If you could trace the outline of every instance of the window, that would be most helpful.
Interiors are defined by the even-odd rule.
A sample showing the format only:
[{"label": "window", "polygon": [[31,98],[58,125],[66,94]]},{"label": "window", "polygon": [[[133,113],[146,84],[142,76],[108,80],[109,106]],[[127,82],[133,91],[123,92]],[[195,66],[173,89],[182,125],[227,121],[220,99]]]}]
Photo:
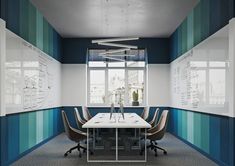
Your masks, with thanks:
[{"label": "window", "polygon": [[105,71],[103,70],[90,70],[90,102],[96,104],[104,104],[105,102]]},{"label": "window", "polygon": [[[138,92],[138,99],[139,105],[144,105],[145,103],[145,62],[144,60],[140,61],[128,61],[124,62],[120,61],[121,62],[115,61],[95,61],[94,55],[91,60],[89,61],[88,66],[88,84],[87,82],[88,88],[88,95],[87,97],[88,105],[100,106],[104,106],[104,105],[108,106],[112,103],[116,105],[120,103],[131,106],[133,101],[133,92]],[[93,49],[92,51],[93,55],[96,52]]]}]

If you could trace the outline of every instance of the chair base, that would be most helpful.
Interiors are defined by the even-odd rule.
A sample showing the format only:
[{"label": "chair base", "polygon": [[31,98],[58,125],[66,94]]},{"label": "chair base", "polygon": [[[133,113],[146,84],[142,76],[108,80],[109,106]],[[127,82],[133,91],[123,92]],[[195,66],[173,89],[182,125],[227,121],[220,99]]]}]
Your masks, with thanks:
[{"label": "chair base", "polygon": [[[166,155],[167,155],[167,151],[164,149],[158,146],[157,147],[157,142],[152,141],[149,143],[151,144],[146,147],[148,149],[154,150],[155,154],[155,156],[158,156],[157,149],[161,150],[162,152],[163,150],[163,154]],[[140,155],[143,155],[144,149],[143,147],[140,152]]]},{"label": "chair base", "polygon": [[[71,154],[73,150],[77,149],[79,152],[79,157],[83,157],[82,156],[81,150],[83,150],[83,152],[86,152],[87,148],[84,147],[79,144],[77,144],[77,146],[71,148],[67,151],[66,152],[64,155],[64,157],[67,157],[70,152]],[[92,156],[93,154],[93,153],[90,149],[89,151]]]}]

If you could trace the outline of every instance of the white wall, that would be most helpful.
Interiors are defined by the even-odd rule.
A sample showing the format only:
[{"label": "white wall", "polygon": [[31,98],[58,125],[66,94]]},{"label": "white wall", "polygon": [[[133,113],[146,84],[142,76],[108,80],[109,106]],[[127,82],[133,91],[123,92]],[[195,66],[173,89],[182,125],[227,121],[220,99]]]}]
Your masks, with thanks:
[{"label": "white wall", "polygon": [[86,64],[62,64],[62,106],[73,106],[86,105]]},{"label": "white wall", "polygon": [[147,80],[148,84],[147,89],[147,105],[150,106],[170,106],[170,65],[168,64],[149,64],[147,68]]}]

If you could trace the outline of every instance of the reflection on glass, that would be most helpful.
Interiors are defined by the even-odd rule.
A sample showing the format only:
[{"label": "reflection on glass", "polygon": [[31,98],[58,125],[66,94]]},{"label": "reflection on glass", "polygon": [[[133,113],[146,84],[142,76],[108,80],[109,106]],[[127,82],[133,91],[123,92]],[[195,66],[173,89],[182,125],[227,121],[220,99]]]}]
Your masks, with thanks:
[{"label": "reflection on glass", "polygon": [[125,89],[125,70],[123,69],[109,69],[108,72],[108,98],[109,104],[113,103],[115,104],[124,103]]},{"label": "reflection on glass", "polygon": [[211,61],[209,63],[210,68],[211,67],[226,67],[226,63],[222,61],[213,61],[215,62]]},{"label": "reflection on glass", "polygon": [[37,61],[24,61],[23,63],[23,67],[39,67],[39,62]]},{"label": "reflection on glass", "polygon": [[206,102],[206,70],[192,70],[191,73],[191,102],[193,106],[194,107],[198,107],[199,104],[204,105]]},{"label": "reflection on glass", "polygon": [[193,67],[207,67],[207,62],[205,61],[190,61],[190,66]]},{"label": "reflection on glass", "polygon": [[139,99],[138,100],[141,105],[143,101],[144,85],[144,71],[142,70],[129,70],[128,73],[128,101],[130,105],[133,101],[132,93],[135,91],[136,93],[137,91],[138,90]]},{"label": "reflection on glass", "polygon": [[106,63],[102,61],[89,61],[88,65],[90,66],[88,67],[105,67],[106,65]]},{"label": "reflection on glass", "polygon": [[105,71],[103,70],[91,70],[90,73],[90,103],[102,104],[105,103]]},{"label": "reflection on glass", "polygon": [[19,85],[19,84],[21,81],[21,70],[19,69],[11,69],[7,68],[6,71],[6,88],[5,86],[6,92],[6,96],[5,100],[6,104],[21,104],[21,99],[22,101],[21,94],[21,89]]},{"label": "reflection on glass", "polygon": [[225,87],[226,83],[225,74],[225,69],[210,69],[209,72],[209,104],[222,105],[225,103]]},{"label": "reflection on glass", "polygon": [[125,67],[125,62],[109,62],[108,65],[108,67]]},{"label": "reflection on glass", "polygon": [[130,62],[127,62],[127,67],[145,67],[145,62],[143,61],[134,61]]}]

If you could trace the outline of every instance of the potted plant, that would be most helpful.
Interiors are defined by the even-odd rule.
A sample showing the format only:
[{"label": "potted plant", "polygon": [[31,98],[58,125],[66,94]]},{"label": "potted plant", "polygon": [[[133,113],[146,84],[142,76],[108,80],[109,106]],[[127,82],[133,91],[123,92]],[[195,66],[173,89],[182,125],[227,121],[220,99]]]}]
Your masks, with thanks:
[{"label": "potted plant", "polygon": [[133,91],[132,96],[133,97],[132,106],[139,106],[139,102],[138,99],[139,95],[138,94],[138,89],[137,91]]}]

